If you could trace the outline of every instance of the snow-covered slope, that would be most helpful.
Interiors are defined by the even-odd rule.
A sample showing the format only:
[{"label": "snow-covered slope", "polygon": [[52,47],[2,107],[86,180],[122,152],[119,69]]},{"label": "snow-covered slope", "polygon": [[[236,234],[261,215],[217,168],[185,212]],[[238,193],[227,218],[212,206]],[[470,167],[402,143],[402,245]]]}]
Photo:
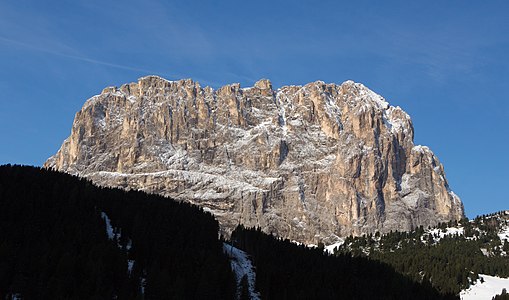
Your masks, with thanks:
[{"label": "snow-covered slope", "polygon": [[242,288],[241,281],[244,276],[246,276],[248,286],[248,290],[250,299],[255,300],[261,299],[260,293],[256,291],[255,287],[256,279],[256,275],[255,270],[249,257],[247,253],[226,243],[223,244],[223,249],[230,259],[231,265],[236,277],[237,283],[237,299],[240,299]]},{"label": "snow-covered slope", "polygon": [[483,278],[484,282],[481,282],[481,280],[476,281],[475,285],[471,285],[468,289],[461,291],[460,296],[462,300],[489,300],[496,295],[501,293],[503,288],[509,290],[509,278],[503,278],[481,274],[479,274],[480,278]]}]

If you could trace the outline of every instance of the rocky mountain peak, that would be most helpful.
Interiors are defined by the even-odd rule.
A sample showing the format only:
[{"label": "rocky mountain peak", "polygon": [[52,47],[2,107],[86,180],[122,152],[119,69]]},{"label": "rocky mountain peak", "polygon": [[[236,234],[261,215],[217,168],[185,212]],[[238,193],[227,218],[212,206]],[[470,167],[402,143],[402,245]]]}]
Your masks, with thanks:
[{"label": "rocky mountain peak", "polygon": [[301,86],[284,86],[274,91],[270,80],[262,79],[249,88],[243,88],[238,84],[227,85],[215,90],[190,80],[169,81],[157,76],[148,76],[118,88],[110,87],[88,100],[75,118],[70,137],[65,140],[60,150],[45,163],[47,167],[86,177],[100,185],[142,190],[197,204],[217,217],[225,234],[239,224],[261,227],[264,231],[305,243],[332,243],[341,236],[379,231],[408,230],[420,225],[430,225],[464,216],[460,199],[449,188],[442,165],[429,148],[413,144],[414,129],[410,117],[401,108],[392,106],[383,98],[359,83],[347,81],[339,85],[317,81]]},{"label": "rocky mountain peak", "polygon": [[270,80],[266,79],[261,79],[255,83],[254,86],[254,87],[259,89],[262,90],[272,90],[272,84]]}]

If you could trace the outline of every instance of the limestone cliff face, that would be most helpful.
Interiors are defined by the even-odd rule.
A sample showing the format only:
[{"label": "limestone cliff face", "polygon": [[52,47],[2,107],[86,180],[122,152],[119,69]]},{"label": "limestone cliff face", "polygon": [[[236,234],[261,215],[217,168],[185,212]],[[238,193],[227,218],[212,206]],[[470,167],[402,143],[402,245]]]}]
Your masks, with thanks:
[{"label": "limestone cliff face", "polygon": [[420,225],[430,225],[464,216],[462,202],[449,188],[441,163],[427,147],[414,145],[412,120],[401,108],[391,106],[381,97],[361,84],[348,81],[338,85],[318,81],[302,86],[287,86],[274,90],[269,80],[260,80],[251,88],[241,88],[237,83],[214,90],[191,80],[169,81],[153,75],[119,87],[110,87],[88,100],[76,115],[70,137],[66,139],[58,152],[45,163],[46,167],[86,177],[102,186],[113,186],[156,193],[197,204],[217,217],[226,234],[238,224],[261,227],[264,231],[304,243],[333,242],[341,236],[391,230],[408,230]]}]

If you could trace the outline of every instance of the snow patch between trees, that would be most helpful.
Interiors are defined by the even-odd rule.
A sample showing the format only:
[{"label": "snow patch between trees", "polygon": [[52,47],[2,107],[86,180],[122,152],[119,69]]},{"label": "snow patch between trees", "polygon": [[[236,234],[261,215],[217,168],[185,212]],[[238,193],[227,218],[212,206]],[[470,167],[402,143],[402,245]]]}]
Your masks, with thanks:
[{"label": "snow patch between trees", "polygon": [[324,249],[326,253],[330,254],[334,254],[336,248],[337,248],[344,244],[344,240],[342,239],[340,239],[340,241],[330,245],[326,246],[325,247]]},{"label": "snow patch between trees", "polygon": [[101,212],[101,216],[104,221],[105,221],[106,225],[106,232],[110,240],[114,240],[115,237],[113,228],[111,224],[111,221],[105,212]]},{"label": "snow patch between trees", "polygon": [[[125,251],[126,251],[128,254],[132,246],[132,241],[133,240],[129,239],[125,248],[126,249],[123,249],[122,245],[120,243],[120,233],[118,236],[115,232],[115,230],[111,224],[111,220],[105,212],[101,212],[101,218],[105,221],[106,227],[106,232],[109,239],[113,241],[116,241],[117,245],[118,248]],[[127,262],[127,270],[129,275],[133,274],[132,273],[135,262],[135,260],[132,260],[128,259]],[[140,285],[141,293],[144,294],[144,289],[146,284],[146,280],[143,276],[140,279]]]},{"label": "snow patch between trees", "polygon": [[248,290],[250,299],[255,300],[261,299],[260,293],[255,290],[256,274],[253,266],[249,258],[247,253],[224,242],[223,246],[223,250],[230,259],[232,269],[235,274],[237,283],[237,299],[240,299],[242,288],[241,281],[244,276],[246,276],[248,286]]},{"label": "snow patch between trees", "polygon": [[464,229],[461,227],[448,227],[444,229],[439,228],[435,228],[431,230],[425,231],[430,234],[431,234],[433,238],[435,243],[439,243],[438,242],[445,237],[450,236],[448,237],[455,236],[463,236],[464,234]]},{"label": "snow patch between trees", "polygon": [[504,244],[504,243],[509,241],[509,226],[505,226],[499,233],[498,235],[502,243]]}]

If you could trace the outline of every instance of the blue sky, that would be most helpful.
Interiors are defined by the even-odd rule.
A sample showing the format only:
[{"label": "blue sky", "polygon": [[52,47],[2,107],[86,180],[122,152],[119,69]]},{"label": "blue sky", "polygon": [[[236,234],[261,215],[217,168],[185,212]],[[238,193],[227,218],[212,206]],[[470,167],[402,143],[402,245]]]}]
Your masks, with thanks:
[{"label": "blue sky", "polygon": [[303,84],[318,80],[340,83],[349,79],[362,83],[383,96],[393,105],[399,105],[411,115],[414,123],[416,144],[428,145],[443,162],[451,188],[463,199],[468,217],[509,208],[509,198],[506,190],[509,185],[509,127],[506,122],[509,118],[509,2],[505,1],[258,1],[95,1],[67,1],[5,0],[0,2],[0,162],[39,165],[56,152],[69,133],[74,116],[87,98],[99,93],[105,87],[135,81],[141,76],[155,74],[171,79],[192,78],[203,84],[215,87],[234,82],[250,87],[259,78],[270,78],[275,87],[290,84]]}]

